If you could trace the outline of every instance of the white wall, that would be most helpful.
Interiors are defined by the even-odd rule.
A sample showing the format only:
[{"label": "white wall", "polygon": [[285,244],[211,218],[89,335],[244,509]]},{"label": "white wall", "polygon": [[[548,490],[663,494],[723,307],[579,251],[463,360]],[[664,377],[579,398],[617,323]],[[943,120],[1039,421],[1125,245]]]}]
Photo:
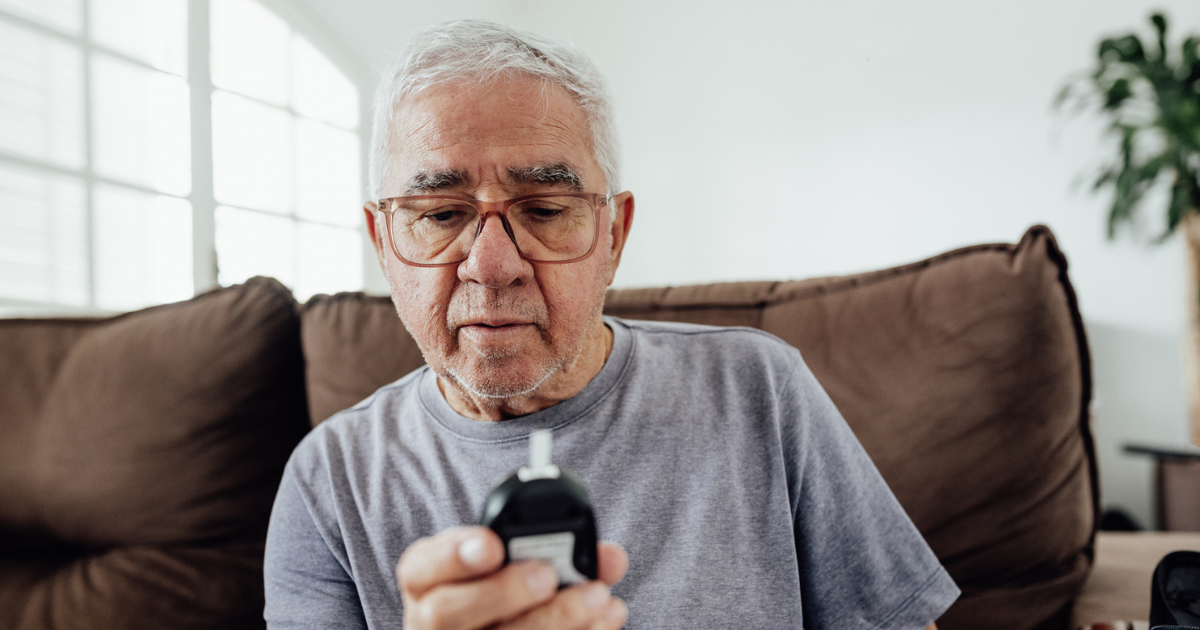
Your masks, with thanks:
[{"label": "white wall", "polygon": [[1103,238],[1104,199],[1070,187],[1080,173],[1109,154],[1097,146],[1098,126],[1093,120],[1066,121],[1052,114],[1049,104],[1065,77],[1090,65],[1099,37],[1142,27],[1152,8],[1166,9],[1179,31],[1200,29],[1200,4],[1187,0],[1007,0],[1003,2],[844,0],[837,2],[693,2],[513,0],[442,1],[307,0],[309,11],[336,31],[374,68],[384,68],[412,33],[434,23],[467,16],[492,19],[574,42],[596,61],[612,83],[624,148],[624,185],[636,193],[637,215],[617,285],[640,286],[840,274],[904,263],[959,246],[988,241],[1015,241],[1030,224],[1045,223],[1054,230],[1071,263],[1071,273],[1092,338],[1097,383],[1095,413],[1105,503],[1130,508],[1143,523],[1151,522],[1150,465],[1117,453],[1125,440],[1181,443],[1187,435],[1181,368],[1181,336],[1185,314],[1184,254],[1177,238],[1155,249],[1129,238],[1111,244]]}]

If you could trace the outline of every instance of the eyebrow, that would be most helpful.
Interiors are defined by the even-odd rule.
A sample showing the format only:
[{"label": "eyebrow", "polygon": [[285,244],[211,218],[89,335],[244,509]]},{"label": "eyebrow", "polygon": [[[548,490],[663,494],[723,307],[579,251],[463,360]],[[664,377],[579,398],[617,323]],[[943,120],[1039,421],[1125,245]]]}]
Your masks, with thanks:
[{"label": "eyebrow", "polygon": [[512,167],[508,168],[508,176],[512,183],[519,185],[560,186],[575,191],[583,191],[583,185],[582,178],[567,163],[556,163],[545,165],[536,165],[522,168]]},{"label": "eyebrow", "polygon": [[[568,164],[560,163],[507,168],[507,172],[510,183],[520,186],[550,186],[565,187],[573,191],[583,191],[582,177]],[[471,181],[466,170],[421,171],[416,173],[408,185],[405,195],[416,195],[442,192],[466,185]]]},{"label": "eyebrow", "polygon": [[470,179],[467,171],[457,170],[432,171],[419,171],[410,182],[406,191],[405,195],[417,195],[437,192],[461,186],[468,183]]}]

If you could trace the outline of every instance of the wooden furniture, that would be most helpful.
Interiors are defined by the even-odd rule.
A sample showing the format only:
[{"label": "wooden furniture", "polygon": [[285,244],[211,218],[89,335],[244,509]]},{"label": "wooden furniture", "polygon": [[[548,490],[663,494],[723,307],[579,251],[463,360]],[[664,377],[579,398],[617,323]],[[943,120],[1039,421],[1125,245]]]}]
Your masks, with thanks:
[{"label": "wooden furniture", "polygon": [[1156,463],[1156,490],[1158,529],[1164,531],[1200,532],[1200,448],[1189,446],[1164,447],[1138,444],[1126,444],[1123,450],[1128,453],[1152,456]]}]

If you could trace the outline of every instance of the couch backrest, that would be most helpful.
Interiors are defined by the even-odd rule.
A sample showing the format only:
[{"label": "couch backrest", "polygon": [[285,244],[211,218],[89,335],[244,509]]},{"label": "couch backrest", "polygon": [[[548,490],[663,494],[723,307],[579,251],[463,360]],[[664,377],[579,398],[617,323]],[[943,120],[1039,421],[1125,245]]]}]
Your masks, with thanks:
[{"label": "couch backrest", "polygon": [[308,427],[296,305],[287,289],[276,281],[258,278],[236,287],[217,290],[186,301],[109,318],[0,321],[0,628],[262,628],[262,557],[267,521],[285,461]]},{"label": "couch backrest", "polygon": [[[1047,227],[1032,227],[1018,244],[983,245],[957,250],[917,263],[870,273],[795,282],[746,282],[672,288],[615,290],[608,294],[605,312],[622,317],[750,326],[771,332],[798,348],[926,539],[963,590],[963,596],[938,623],[943,630],[1064,628],[1068,606],[1090,569],[1098,505],[1095,461],[1087,414],[1091,394],[1090,359],[1066,261]],[[313,297],[301,310],[311,418],[314,425],[423,364],[420,352],[398,320],[388,298],[345,294]]]}]

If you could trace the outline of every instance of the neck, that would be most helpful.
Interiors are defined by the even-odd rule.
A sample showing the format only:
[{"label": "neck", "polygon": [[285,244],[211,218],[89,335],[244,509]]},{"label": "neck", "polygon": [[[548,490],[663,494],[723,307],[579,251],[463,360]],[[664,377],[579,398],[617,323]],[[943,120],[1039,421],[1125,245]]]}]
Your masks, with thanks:
[{"label": "neck", "polygon": [[538,412],[570,398],[582,391],[593,378],[601,371],[611,351],[613,343],[613,332],[597,317],[595,324],[591,326],[580,353],[569,365],[554,373],[531,392],[507,398],[495,398],[480,396],[463,387],[453,379],[440,375],[437,380],[441,393],[451,408],[464,417],[486,421],[499,421]]}]

